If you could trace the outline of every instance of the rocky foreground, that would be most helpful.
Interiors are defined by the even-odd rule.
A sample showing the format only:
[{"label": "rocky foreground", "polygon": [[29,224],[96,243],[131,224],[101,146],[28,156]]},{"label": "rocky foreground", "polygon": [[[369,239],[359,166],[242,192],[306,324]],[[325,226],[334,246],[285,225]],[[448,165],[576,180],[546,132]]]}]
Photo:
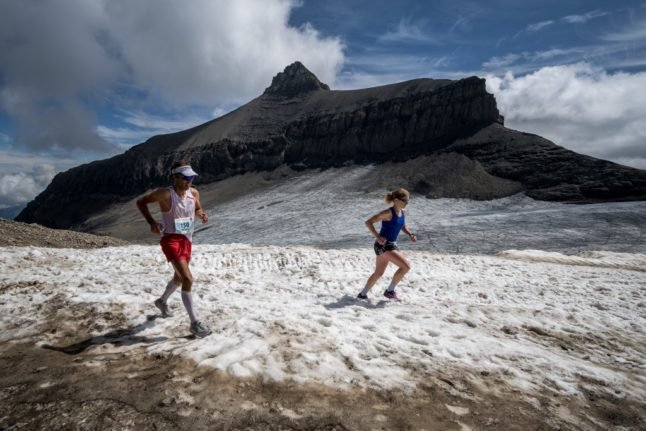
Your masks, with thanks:
[{"label": "rocky foreground", "polygon": [[67,230],[50,229],[37,224],[30,224],[4,219],[0,219],[0,247],[6,247],[10,246],[19,247],[31,246],[59,248],[74,248],[85,249],[126,245],[130,243],[124,240],[106,236],[95,235]]}]

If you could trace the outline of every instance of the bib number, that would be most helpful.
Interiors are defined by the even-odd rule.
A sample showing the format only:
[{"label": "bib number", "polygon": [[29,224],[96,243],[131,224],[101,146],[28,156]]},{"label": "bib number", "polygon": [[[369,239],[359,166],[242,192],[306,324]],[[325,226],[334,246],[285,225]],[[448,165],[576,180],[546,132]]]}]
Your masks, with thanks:
[{"label": "bib number", "polygon": [[184,217],[186,218],[176,218],[175,221],[175,231],[182,234],[186,234],[190,232],[192,230],[193,226],[193,219],[188,217]]}]

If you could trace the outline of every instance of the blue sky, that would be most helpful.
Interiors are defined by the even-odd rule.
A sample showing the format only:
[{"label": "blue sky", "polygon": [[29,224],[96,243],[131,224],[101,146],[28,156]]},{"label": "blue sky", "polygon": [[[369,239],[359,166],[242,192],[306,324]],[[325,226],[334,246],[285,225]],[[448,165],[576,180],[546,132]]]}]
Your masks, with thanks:
[{"label": "blue sky", "polygon": [[60,0],[53,3],[35,0],[0,0],[0,208],[27,202],[44,189],[55,173],[79,164],[117,154],[155,134],[183,130],[221,115],[261,94],[276,73],[298,59],[333,89],[362,88],[422,77],[458,79],[474,75],[486,78],[509,127],[539,134],[574,151],[646,169],[646,0],[626,1],[571,0],[410,1],[206,0]]}]

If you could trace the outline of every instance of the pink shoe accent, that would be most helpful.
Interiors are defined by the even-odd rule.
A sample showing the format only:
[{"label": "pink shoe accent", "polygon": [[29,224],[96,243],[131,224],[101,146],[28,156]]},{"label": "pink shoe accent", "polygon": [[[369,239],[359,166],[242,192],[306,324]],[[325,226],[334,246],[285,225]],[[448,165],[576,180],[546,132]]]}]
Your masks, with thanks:
[{"label": "pink shoe accent", "polygon": [[384,294],[384,296],[391,300],[395,301],[399,301],[399,299],[395,291],[389,292],[390,291],[385,291]]}]

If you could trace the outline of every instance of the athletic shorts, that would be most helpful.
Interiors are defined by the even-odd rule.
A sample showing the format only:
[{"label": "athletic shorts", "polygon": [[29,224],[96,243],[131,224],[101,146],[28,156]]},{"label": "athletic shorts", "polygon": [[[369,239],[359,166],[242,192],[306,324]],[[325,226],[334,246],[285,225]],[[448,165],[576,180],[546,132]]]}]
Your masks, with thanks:
[{"label": "athletic shorts", "polygon": [[190,261],[192,248],[192,243],[186,236],[179,234],[169,234],[163,236],[161,240],[161,247],[164,254],[169,262],[177,261],[181,260]]},{"label": "athletic shorts", "polygon": [[387,251],[395,251],[399,250],[399,249],[396,242],[393,242],[387,241],[382,245],[375,241],[374,246],[374,250],[377,256],[381,255],[382,254]]}]

